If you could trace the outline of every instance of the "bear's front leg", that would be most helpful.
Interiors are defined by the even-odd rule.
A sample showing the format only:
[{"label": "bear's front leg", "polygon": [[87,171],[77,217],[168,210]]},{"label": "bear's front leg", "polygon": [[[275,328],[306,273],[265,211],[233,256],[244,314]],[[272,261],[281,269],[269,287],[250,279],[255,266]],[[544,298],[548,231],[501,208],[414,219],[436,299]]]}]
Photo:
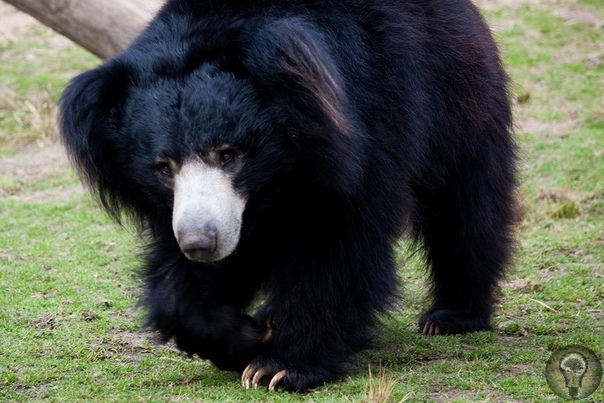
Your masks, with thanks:
[{"label": "bear's front leg", "polygon": [[187,261],[183,256],[163,260],[164,255],[150,256],[146,269],[144,304],[148,314],[148,324],[160,333],[165,342],[173,338],[178,348],[188,354],[211,360],[219,368],[225,370],[242,371],[252,358],[263,352],[271,338],[272,330],[266,323],[241,312],[255,291],[253,282],[247,281],[236,283],[231,279],[239,276],[231,266],[215,267]]},{"label": "bear's front leg", "polygon": [[270,320],[272,327],[272,338],[268,343],[265,351],[252,360],[243,372],[241,380],[244,387],[266,386],[270,390],[279,387],[289,391],[302,392],[315,388],[342,375],[355,354],[368,346],[377,312],[385,311],[396,291],[397,283],[390,244],[387,239],[376,238],[370,241],[365,236],[359,241],[352,231],[345,233],[341,232],[330,237],[325,236],[315,246],[299,241],[294,248],[285,247],[279,261],[267,279],[266,286],[268,293],[266,302],[257,315],[260,321]]}]

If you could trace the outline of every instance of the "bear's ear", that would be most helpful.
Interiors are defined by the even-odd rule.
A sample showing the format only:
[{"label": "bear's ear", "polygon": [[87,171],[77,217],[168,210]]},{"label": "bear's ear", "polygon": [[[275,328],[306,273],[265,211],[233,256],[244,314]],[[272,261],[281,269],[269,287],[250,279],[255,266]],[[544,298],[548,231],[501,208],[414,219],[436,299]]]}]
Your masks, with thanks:
[{"label": "bear's ear", "polygon": [[243,63],[249,72],[269,89],[287,93],[288,97],[297,101],[299,107],[310,109],[319,109],[312,112],[321,112],[324,118],[339,131],[346,132],[352,129],[345,113],[345,93],[339,71],[321,36],[312,25],[297,18],[284,18],[269,23],[243,33]]},{"label": "bear's ear", "polygon": [[127,99],[130,76],[128,69],[115,60],[93,70],[88,71],[74,78],[65,89],[59,102],[60,117],[59,121],[61,138],[70,156],[72,163],[77,169],[81,179],[97,194],[103,206],[112,217],[119,221],[122,203],[121,190],[124,177],[111,162],[116,156],[114,137],[121,120],[120,105]]},{"label": "bear's ear", "polygon": [[296,136],[303,152],[310,158],[315,158],[316,174],[331,186],[350,193],[360,182],[362,148],[367,139],[363,138],[353,111],[348,102],[343,78],[329,46],[318,28],[312,24],[297,18],[283,18],[250,29],[243,33],[241,41],[243,65],[252,77],[258,81],[260,85],[274,101],[293,106],[293,131],[297,126],[302,129]]}]

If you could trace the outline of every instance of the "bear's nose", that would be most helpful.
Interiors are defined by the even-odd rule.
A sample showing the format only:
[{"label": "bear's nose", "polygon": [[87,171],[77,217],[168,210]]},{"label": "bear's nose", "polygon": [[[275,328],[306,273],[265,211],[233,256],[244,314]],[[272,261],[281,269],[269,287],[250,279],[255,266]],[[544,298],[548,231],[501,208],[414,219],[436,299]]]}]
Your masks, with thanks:
[{"label": "bear's nose", "polygon": [[189,260],[202,262],[213,261],[213,255],[217,248],[217,231],[214,229],[206,229],[202,231],[183,231],[178,233],[178,241],[181,250]]}]

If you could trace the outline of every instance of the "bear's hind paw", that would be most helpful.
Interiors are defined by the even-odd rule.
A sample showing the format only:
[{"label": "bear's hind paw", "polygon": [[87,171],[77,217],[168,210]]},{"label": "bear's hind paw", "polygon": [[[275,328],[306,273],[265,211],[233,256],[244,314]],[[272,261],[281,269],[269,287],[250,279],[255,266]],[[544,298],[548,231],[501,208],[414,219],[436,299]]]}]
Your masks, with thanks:
[{"label": "bear's hind paw", "polygon": [[443,335],[458,334],[476,331],[487,330],[492,330],[488,315],[478,315],[467,311],[447,309],[432,309],[423,314],[419,321],[419,329],[420,333],[430,336],[437,335]]},{"label": "bear's hind paw", "polygon": [[421,333],[425,335],[440,335],[441,333],[441,329],[438,323],[434,322],[430,320],[426,320],[426,321],[422,329],[421,328]]}]

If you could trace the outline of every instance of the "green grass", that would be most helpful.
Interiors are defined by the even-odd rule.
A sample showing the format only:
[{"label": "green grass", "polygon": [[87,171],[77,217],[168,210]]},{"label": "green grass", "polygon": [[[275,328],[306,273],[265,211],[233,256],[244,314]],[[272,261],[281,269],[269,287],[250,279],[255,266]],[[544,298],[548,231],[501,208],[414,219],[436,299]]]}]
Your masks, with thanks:
[{"label": "green grass", "polygon": [[[0,364],[0,400],[29,401],[33,400],[170,401],[385,401],[384,395],[391,401],[555,401],[543,374],[547,359],[557,347],[581,343],[604,357],[604,78],[604,29],[596,25],[564,18],[553,2],[484,2],[486,17],[493,23],[513,84],[518,139],[522,152],[520,199],[526,213],[519,229],[519,245],[515,267],[503,287],[501,302],[495,317],[496,331],[448,337],[424,337],[416,333],[416,323],[425,295],[421,263],[411,258],[400,271],[406,287],[400,309],[384,320],[380,348],[365,352],[349,375],[307,395],[241,389],[236,374],[218,371],[206,361],[186,358],[172,347],[155,344],[152,335],[141,330],[142,317],[135,307],[139,293],[136,275],[138,242],[132,230],[113,225],[86,193],[78,191],[78,179],[67,167],[47,158],[55,140],[35,116],[51,112],[40,100],[57,98],[69,76],[98,64],[98,60],[43,28],[33,27],[12,40],[0,42],[0,93],[11,97],[0,97]],[[583,0],[576,5],[604,20],[604,4],[597,0]],[[589,400],[604,401],[602,386]],[[48,173],[35,167],[49,165]],[[402,244],[401,260],[407,256]]]}]

